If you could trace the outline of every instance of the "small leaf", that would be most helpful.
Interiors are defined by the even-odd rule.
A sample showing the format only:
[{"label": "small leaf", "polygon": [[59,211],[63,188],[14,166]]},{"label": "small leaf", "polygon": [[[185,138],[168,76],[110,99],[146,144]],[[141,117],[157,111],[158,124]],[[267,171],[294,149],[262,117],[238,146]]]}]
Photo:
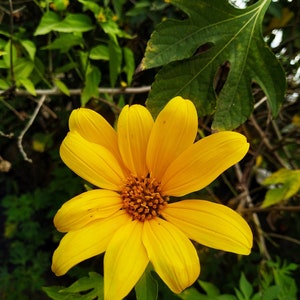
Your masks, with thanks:
[{"label": "small leaf", "polygon": [[253,290],[252,286],[246,278],[244,274],[243,272],[240,278],[239,287],[240,285],[240,291],[243,293],[244,299],[249,300],[251,299],[251,296],[253,292]]},{"label": "small leaf", "polygon": [[109,62],[109,67],[110,83],[112,87],[114,87],[116,83],[117,78],[120,73],[121,69],[122,57],[122,51],[119,45],[113,41],[111,40],[110,40],[108,46],[109,44],[109,53],[110,57]]},{"label": "small leaf", "polygon": [[267,192],[264,200],[261,207],[267,207],[288,199],[293,196],[299,191],[300,187],[300,170],[296,170],[280,169],[262,182],[263,185],[267,185],[271,186]]},{"label": "small leaf", "polygon": [[69,51],[69,49],[73,47],[78,45],[82,45],[84,42],[84,41],[82,37],[83,36],[75,35],[72,33],[67,33],[63,34],[63,33],[51,43],[48,45],[41,48],[43,50],[55,49],[59,50],[63,53],[65,53]]},{"label": "small leaf", "polygon": [[0,78],[0,89],[5,90],[9,88],[10,88],[10,84],[5,80]]},{"label": "small leaf", "polygon": [[138,300],[156,300],[158,295],[158,285],[156,281],[152,276],[151,273],[150,268],[147,268],[146,270],[135,286],[136,298]]},{"label": "small leaf", "polygon": [[84,32],[92,30],[94,27],[92,24],[91,20],[87,15],[81,14],[70,14],[72,13],[68,14],[64,20],[54,26],[53,30],[60,32],[72,33],[73,32]]},{"label": "small leaf", "polygon": [[[201,294],[196,288],[192,287],[191,287],[189,288],[188,288],[178,295],[177,295],[180,299],[185,300],[213,300],[209,296]],[[216,300],[216,298],[213,299]]]},{"label": "small leaf", "polygon": [[4,49],[3,61],[6,67],[10,67],[11,61],[13,62],[13,66],[15,62],[16,62],[17,58],[17,50],[14,44],[12,44],[12,60],[11,57],[11,41],[9,40],[5,46]]},{"label": "small leaf", "polygon": [[210,296],[216,296],[220,295],[220,292],[218,288],[213,284],[212,283],[200,280],[198,280],[198,282],[199,284],[209,297]]},{"label": "small leaf", "polygon": [[103,45],[99,45],[94,47],[93,47],[90,52],[89,57],[94,60],[109,60],[109,51],[107,46]]},{"label": "small leaf", "polygon": [[54,83],[57,88],[63,93],[68,96],[70,96],[70,92],[68,88],[62,81],[58,79],[54,79]]},{"label": "small leaf", "polygon": [[36,47],[34,43],[32,41],[28,40],[21,40],[20,42],[21,44],[26,50],[29,56],[32,61],[34,60],[36,51]]},{"label": "small leaf", "polygon": [[98,97],[99,95],[98,87],[100,83],[101,78],[101,74],[98,68],[95,67],[90,65],[87,72],[85,80],[85,85],[82,92],[81,97],[81,106],[85,106],[88,101],[93,97]]},{"label": "small leaf", "polygon": [[14,71],[15,79],[18,80],[21,78],[28,78],[32,72],[34,68],[34,63],[30,60],[26,58],[18,58],[14,65]]},{"label": "small leaf", "polygon": [[50,5],[51,8],[57,11],[62,11],[67,9],[65,8],[67,8],[69,4],[69,0],[54,0]]},{"label": "small leaf", "polygon": [[124,47],[123,50],[123,54],[125,63],[125,67],[123,69],[126,74],[127,80],[127,84],[130,85],[135,71],[135,62],[134,55],[131,49]]},{"label": "small leaf", "polygon": [[280,293],[280,287],[278,286],[270,286],[265,290],[263,291],[262,296],[260,299],[261,300],[277,300]]},{"label": "small leaf", "polygon": [[33,83],[30,79],[26,78],[18,78],[17,83],[18,84],[20,84],[24,86],[25,88],[31,95],[36,96],[36,93],[35,88]]},{"label": "small leaf", "polygon": [[51,11],[47,11],[43,16],[34,34],[35,36],[38,35],[42,35],[46,34],[50,32],[61,22],[60,18],[55,12]]}]

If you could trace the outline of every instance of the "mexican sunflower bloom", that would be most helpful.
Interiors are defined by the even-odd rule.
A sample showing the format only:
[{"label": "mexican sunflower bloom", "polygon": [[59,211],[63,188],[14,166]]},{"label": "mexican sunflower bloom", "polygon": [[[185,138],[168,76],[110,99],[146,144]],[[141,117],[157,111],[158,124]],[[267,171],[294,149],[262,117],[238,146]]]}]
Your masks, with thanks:
[{"label": "mexican sunflower bloom", "polygon": [[69,131],[60,148],[60,155],[65,164],[78,175],[98,188],[83,193],[66,202],[58,211],[54,219],[54,224],[59,231],[66,232],[53,256],[52,269],[56,275],[62,275],[75,265],[89,258],[104,252],[104,300],[115,300],[124,298],[136,284],[149,263],[172,291],[178,293],[192,284],[198,278],[200,271],[199,258],[191,240],[209,247],[245,255],[249,254],[252,246],[252,233],[246,221],[237,213],[226,206],[208,201],[191,199],[174,202],[170,197],[180,197],[203,188],[208,185],[224,171],[242,159],[248,151],[249,145],[244,136],[238,133],[226,131],[212,134],[194,143],[198,129],[197,114],[195,107],[191,101],[176,97],[167,104],[154,121],[148,110],[140,105],[125,106],[121,111],[115,131],[104,118],[92,110],[82,108],[72,111],[69,121]]}]

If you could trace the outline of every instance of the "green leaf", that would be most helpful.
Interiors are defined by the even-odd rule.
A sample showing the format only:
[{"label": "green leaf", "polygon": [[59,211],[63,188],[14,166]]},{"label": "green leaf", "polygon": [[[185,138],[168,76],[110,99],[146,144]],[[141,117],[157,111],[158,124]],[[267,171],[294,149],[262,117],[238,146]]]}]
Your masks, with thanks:
[{"label": "green leaf", "polygon": [[188,288],[178,295],[179,298],[183,300],[212,300],[209,296],[201,294],[200,293],[196,288],[192,287],[191,287],[189,288]]},{"label": "green leaf", "polygon": [[242,293],[244,297],[243,299],[248,300],[250,300],[252,295],[253,291],[252,285],[249,283],[244,274],[243,272],[240,278],[239,287],[240,285],[240,290]]},{"label": "green leaf", "polygon": [[209,297],[210,296],[216,296],[220,295],[220,292],[218,288],[213,284],[209,282],[201,281],[203,280],[198,280],[198,282],[199,284]]},{"label": "green leaf", "polygon": [[85,85],[82,92],[81,97],[81,105],[83,106],[93,97],[98,97],[99,95],[98,87],[101,79],[101,74],[98,68],[97,68],[93,66],[89,65],[86,75],[85,80]]},{"label": "green leaf", "polygon": [[69,13],[63,21],[56,25],[53,30],[60,32],[72,33],[73,32],[84,32],[92,30],[94,27],[92,24],[91,20],[87,15],[81,14],[73,14]]},{"label": "green leaf", "polygon": [[43,287],[43,289],[50,298],[56,300],[91,300],[95,299],[102,300],[104,297],[103,281],[103,277],[97,273],[93,272],[90,272],[88,277],[81,278],[75,282],[70,286],[66,288],[57,286],[49,287]]},{"label": "green leaf", "polygon": [[34,63],[30,60],[26,58],[18,58],[14,65],[14,71],[15,79],[18,80],[21,78],[28,78],[32,72],[34,67]]},{"label": "green leaf", "polygon": [[122,50],[118,44],[111,40],[110,40],[108,44],[109,46],[109,53],[110,57],[109,62],[109,67],[110,83],[112,87],[115,86],[117,78],[121,71],[122,55]]},{"label": "green leaf", "polygon": [[34,34],[35,35],[43,35],[53,31],[63,32],[67,33],[80,32],[85,32],[93,29],[94,27],[92,24],[91,20],[87,15],[81,14],[75,14],[69,13],[62,21],[56,13],[49,11],[44,14]]},{"label": "green leaf", "polygon": [[262,297],[261,296],[260,300],[274,300],[278,299],[278,296],[280,292],[280,287],[278,286],[273,286],[275,285],[268,287],[264,292],[263,290]]},{"label": "green leaf", "polygon": [[[11,46],[11,41],[9,40],[5,46],[4,48],[4,52],[3,59],[4,65],[6,65],[6,67],[10,67],[11,63],[11,59],[14,65],[17,59],[17,49],[13,43],[12,46],[12,54],[10,50]],[[12,55],[12,60],[11,57],[11,53]]]},{"label": "green leaf", "polygon": [[89,57],[94,60],[109,60],[109,50],[107,46],[103,45],[99,45],[94,47],[93,47],[90,52]]},{"label": "green leaf", "polygon": [[34,60],[36,51],[36,47],[34,43],[32,41],[28,40],[20,40],[21,45],[24,47],[27,52],[29,56],[32,61]]},{"label": "green leaf", "polygon": [[60,52],[65,53],[69,51],[69,49],[75,46],[79,45],[83,45],[84,41],[82,37],[83,36],[72,34],[74,33],[67,33],[63,34],[63,33],[51,43],[48,45],[41,48],[43,50],[47,50],[52,49],[52,50],[56,49],[62,51]]},{"label": "green leaf", "polygon": [[84,5],[84,8],[89,10],[93,12],[95,16],[97,16],[101,10],[103,8],[99,6],[99,5],[92,1],[80,0],[77,1]]},{"label": "green leaf", "polygon": [[135,71],[135,62],[134,55],[131,49],[124,47],[123,49],[123,53],[125,64],[125,68],[124,66],[123,70],[126,74],[127,80],[127,84],[130,85]]},{"label": "green leaf", "polygon": [[260,85],[266,95],[274,116],[278,113],[285,91],[285,73],[274,55],[264,42],[261,26],[263,18],[271,0],[261,0],[245,9],[236,9],[226,1],[208,0],[170,0],[170,2],[185,12],[189,17],[183,21],[175,20],[167,20],[159,25],[148,43],[145,56],[142,62],[142,69],[164,66],[158,73],[146,104],[155,116],[171,98],[177,95],[191,99],[196,105],[199,115],[215,114],[212,127],[218,130],[235,128],[246,120],[253,110],[253,100],[251,88],[252,80]]},{"label": "green leaf", "polygon": [[36,94],[35,87],[33,83],[30,79],[26,78],[18,78],[17,83],[17,85],[20,84],[24,86],[25,88],[31,95],[36,96]]},{"label": "green leaf", "polygon": [[158,295],[158,285],[155,279],[152,277],[150,268],[147,268],[146,270],[135,286],[136,298],[138,300],[156,300]]},{"label": "green leaf", "polygon": [[42,35],[46,34],[50,32],[61,22],[60,18],[55,12],[51,11],[47,11],[43,16],[34,34],[35,36],[38,35]]},{"label": "green leaf", "polygon": [[9,82],[5,80],[0,78],[0,89],[5,90],[9,88],[10,88],[10,86]]},{"label": "green leaf", "polygon": [[62,81],[58,79],[54,79],[54,83],[57,88],[63,93],[68,96],[70,96],[70,92],[67,86]]},{"label": "green leaf", "polygon": [[280,169],[262,182],[263,185],[267,185],[271,186],[267,192],[264,200],[261,207],[267,207],[288,199],[293,196],[299,191],[300,187],[300,170]]},{"label": "green leaf", "polygon": [[60,291],[65,287],[59,286],[53,286],[49,287],[42,287],[43,290],[47,295],[50,299],[59,300],[71,300],[69,296],[68,295],[64,295],[60,294]]}]

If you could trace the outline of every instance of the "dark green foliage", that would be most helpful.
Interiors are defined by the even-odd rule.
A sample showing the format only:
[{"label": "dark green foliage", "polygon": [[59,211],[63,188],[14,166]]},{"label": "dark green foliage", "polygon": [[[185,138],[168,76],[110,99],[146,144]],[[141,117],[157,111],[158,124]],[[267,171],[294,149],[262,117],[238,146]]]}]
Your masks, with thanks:
[{"label": "dark green foliage", "polygon": [[[299,241],[300,226],[299,209],[299,190],[289,174],[298,174],[300,165],[299,59],[300,1],[247,1],[246,10],[234,8],[224,1],[142,0],[135,1],[117,0],[92,0],[14,1],[0,1],[0,263],[0,300],[83,299],[103,299],[102,256],[85,261],[59,279],[51,271],[51,257],[62,236],[53,226],[53,216],[63,203],[85,190],[85,182],[63,165],[59,155],[59,147],[67,132],[68,117],[72,109],[82,106],[89,107],[100,113],[113,125],[123,104],[146,103],[154,116],[172,96],[179,94],[194,101],[199,114],[199,136],[211,134],[211,127],[219,129],[236,128],[246,136],[251,145],[249,153],[240,164],[222,175],[206,189],[185,197],[206,199],[223,203],[239,211],[251,225],[255,240],[251,256],[242,257],[196,245],[201,263],[201,276],[194,285],[179,295],[173,294],[150,267],[126,299],[151,300],[300,300]],[[126,87],[138,88],[145,86],[152,87],[151,93],[123,93]],[[48,95],[35,118],[31,118],[43,94]],[[287,186],[294,187],[284,198],[279,192]],[[20,135],[30,120],[32,122],[19,144]],[[280,168],[285,180],[273,180]],[[271,195],[276,196],[268,205],[262,205]],[[282,40],[275,44],[278,31],[282,32]],[[117,94],[108,92],[106,88],[116,88]],[[25,161],[21,146],[31,162]],[[287,77],[287,96],[283,96]]]}]

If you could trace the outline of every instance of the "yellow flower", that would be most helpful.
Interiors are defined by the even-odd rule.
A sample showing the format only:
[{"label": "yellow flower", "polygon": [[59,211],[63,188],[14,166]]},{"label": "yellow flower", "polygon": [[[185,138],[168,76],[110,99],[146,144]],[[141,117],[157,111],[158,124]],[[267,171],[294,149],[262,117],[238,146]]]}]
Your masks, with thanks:
[{"label": "yellow flower", "polygon": [[52,270],[57,275],[62,275],[79,262],[104,252],[104,296],[106,300],[115,300],[124,298],[139,280],[149,262],[157,273],[173,292],[178,293],[192,284],[198,278],[200,271],[199,258],[191,240],[213,248],[245,255],[249,254],[252,246],[252,233],[246,221],[236,212],[225,206],[203,200],[184,200],[170,203],[169,196],[182,196],[205,187],[229,167],[241,160],[248,151],[249,145],[243,135],[235,132],[221,132],[213,134],[194,143],[198,128],[197,113],[193,102],[175,96],[165,107],[154,121],[148,110],[140,105],[125,106],[122,110],[117,125],[117,132],[112,128],[103,117],[91,110],[83,108],[72,111],[69,122],[70,130],[63,142],[60,151],[62,159],[71,170],[100,189],[90,190],[75,197],[64,204],[57,213],[54,219],[55,226],[60,232],[68,232],[62,239],[53,256]]}]

